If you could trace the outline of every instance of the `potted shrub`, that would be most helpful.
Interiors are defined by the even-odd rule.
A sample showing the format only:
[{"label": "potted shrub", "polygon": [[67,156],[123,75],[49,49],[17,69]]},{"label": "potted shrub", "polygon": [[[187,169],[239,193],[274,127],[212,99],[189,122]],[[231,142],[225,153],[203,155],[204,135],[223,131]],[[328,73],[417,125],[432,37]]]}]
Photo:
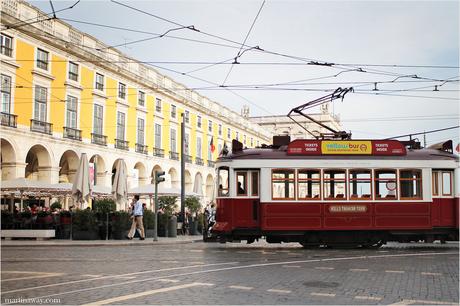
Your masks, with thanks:
[{"label": "potted shrub", "polygon": [[[177,196],[159,196],[158,199],[159,208],[162,212],[158,219],[158,235],[162,237],[168,237],[172,236],[175,237],[174,233],[168,233],[168,227],[171,228],[168,224],[175,211],[177,208]],[[176,219],[171,222],[178,221]],[[177,228],[177,224],[176,226],[173,228]]]},{"label": "potted shrub", "polygon": [[199,198],[195,196],[190,196],[185,199],[185,206],[191,214],[189,220],[189,231],[190,235],[197,235],[198,233],[198,223],[196,217],[201,208],[201,204]]},{"label": "potted shrub", "polygon": [[154,232],[155,220],[155,216],[154,212],[151,211],[146,209],[143,213],[143,222],[145,233],[145,237],[149,237],[149,238],[153,237]]},{"label": "potted shrub", "polygon": [[11,212],[4,210],[2,210],[1,213],[1,229],[9,229],[13,228],[13,215]]},{"label": "potted shrub", "polygon": [[98,225],[98,230],[100,238],[101,239],[105,240],[108,235],[110,225],[109,224],[109,217],[116,209],[116,204],[113,200],[109,199],[98,200],[93,202],[92,206],[93,210],[96,214]]},{"label": "potted shrub", "polygon": [[62,209],[62,206],[60,202],[58,201],[59,202],[55,202],[50,205],[50,210],[53,211],[59,210]]},{"label": "potted shrub", "polygon": [[124,239],[127,235],[130,228],[131,224],[130,214],[126,212],[122,211],[118,211],[113,213],[112,217],[111,226],[112,231],[111,231],[113,240],[114,239]]},{"label": "potted shrub", "polygon": [[98,239],[97,226],[97,220],[95,214],[90,210],[77,210],[73,216],[72,229],[73,239],[78,240],[94,240]]},{"label": "potted shrub", "polygon": [[71,212],[69,211],[60,211],[59,214],[59,225],[57,228],[57,232],[56,234],[59,239],[69,239],[70,237],[70,230],[72,219]]},{"label": "potted shrub", "polygon": [[20,213],[21,223],[21,228],[26,229],[31,228],[32,222],[32,215],[31,211],[27,210]]},{"label": "potted shrub", "polygon": [[37,213],[37,217],[36,224],[37,224],[42,228],[52,228],[54,221],[52,216],[50,212],[48,211],[42,210]]}]

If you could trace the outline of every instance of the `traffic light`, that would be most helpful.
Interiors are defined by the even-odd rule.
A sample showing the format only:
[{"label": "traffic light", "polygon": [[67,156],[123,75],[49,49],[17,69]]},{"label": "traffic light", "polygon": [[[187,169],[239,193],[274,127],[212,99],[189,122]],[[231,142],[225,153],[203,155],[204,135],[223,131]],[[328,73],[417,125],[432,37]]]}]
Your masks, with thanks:
[{"label": "traffic light", "polygon": [[157,184],[161,182],[164,182],[165,180],[165,178],[163,176],[165,175],[165,171],[155,171],[155,184]]}]

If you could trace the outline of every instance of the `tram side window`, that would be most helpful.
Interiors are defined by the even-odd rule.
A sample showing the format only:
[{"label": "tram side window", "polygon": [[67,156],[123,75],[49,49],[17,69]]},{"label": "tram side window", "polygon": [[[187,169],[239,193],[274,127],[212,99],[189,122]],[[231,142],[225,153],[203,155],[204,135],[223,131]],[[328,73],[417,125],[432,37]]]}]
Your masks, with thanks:
[{"label": "tram side window", "polygon": [[439,196],[439,173],[437,172],[432,172],[432,195],[435,196]]},{"label": "tram side window", "polygon": [[218,169],[218,196],[224,197],[229,195],[229,169],[226,167],[222,167]]},{"label": "tram side window", "polygon": [[346,174],[345,170],[324,170],[324,197],[326,200],[341,199],[346,199]]},{"label": "tram side window", "polygon": [[442,195],[445,196],[451,196],[452,194],[452,173],[450,172],[443,172],[442,175],[442,188],[443,186]]},{"label": "tram side window", "polygon": [[400,170],[400,199],[422,199],[422,174],[421,170],[415,170]]},{"label": "tram side window", "polygon": [[375,198],[378,200],[394,200],[396,197],[397,184],[396,181],[396,170],[388,169],[383,170],[375,170]]},{"label": "tram side window", "polygon": [[247,172],[236,172],[236,181],[237,185],[236,188],[237,192],[237,196],[246,196],[248,195],[247,190]]},{"label": "tram side window", "polygon": [[355,200],[367,200],[371,199],[372,190],[371,187],[372,186],[371,181],[371,170],[366,169],[360,170],[350,170],[349,174],[350,194],[350,199]]},{"label": "tram side window", "polygon": [[258,172],[251,172],[251,196],[258,196],[259,194],[259,179]]},{"label": "tram side window", "polygon": [[274,169],[272,172],[272,199],[279,200],[284,200],[295,199],[295,171],[292,169]]},{"label": "tram side window", "polygon": [[298,171],[298,199],[307,200],[315,200],[313,199],[320,200],[320,189],[321,191],[320,184],[321,178],[319,170],[311,170],[303,169]]}]

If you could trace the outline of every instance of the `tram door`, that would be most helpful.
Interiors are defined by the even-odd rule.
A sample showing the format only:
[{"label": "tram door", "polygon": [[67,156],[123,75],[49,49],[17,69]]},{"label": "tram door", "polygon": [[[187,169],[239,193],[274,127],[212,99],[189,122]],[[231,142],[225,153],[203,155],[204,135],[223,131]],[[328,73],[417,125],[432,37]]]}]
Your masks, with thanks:
[{"label": "tram door", "polygon": [[235,227],[240,228],[255,228],[259,227],[260,221],[260,208],[259,187],[260,169],[252,170],[254,169],[235,169],[235,197],[233,203],[233,217]]}]

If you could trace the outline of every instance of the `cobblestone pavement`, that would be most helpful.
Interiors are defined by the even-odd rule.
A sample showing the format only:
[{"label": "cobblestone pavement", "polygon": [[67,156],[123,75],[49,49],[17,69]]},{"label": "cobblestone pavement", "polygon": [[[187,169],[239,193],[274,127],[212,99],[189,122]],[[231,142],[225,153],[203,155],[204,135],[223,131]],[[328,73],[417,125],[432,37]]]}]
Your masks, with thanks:
[{"label": "cobblestone pavement", "polygon": [[207,244],[201,242],[197,243],[155,246],[143,244],[139,245],[87,247],[73,246],[2,247],[1,288],[1,304],[99,304],[127,304],[248,305],[280,305],[332,304],[363,305],[375,304],[422,305],[459,305],[459,243],[437,244],[389,244],[379,249],[303,249],[297,244],[270,245],[262,242],[250,245],[240,244]]}]

